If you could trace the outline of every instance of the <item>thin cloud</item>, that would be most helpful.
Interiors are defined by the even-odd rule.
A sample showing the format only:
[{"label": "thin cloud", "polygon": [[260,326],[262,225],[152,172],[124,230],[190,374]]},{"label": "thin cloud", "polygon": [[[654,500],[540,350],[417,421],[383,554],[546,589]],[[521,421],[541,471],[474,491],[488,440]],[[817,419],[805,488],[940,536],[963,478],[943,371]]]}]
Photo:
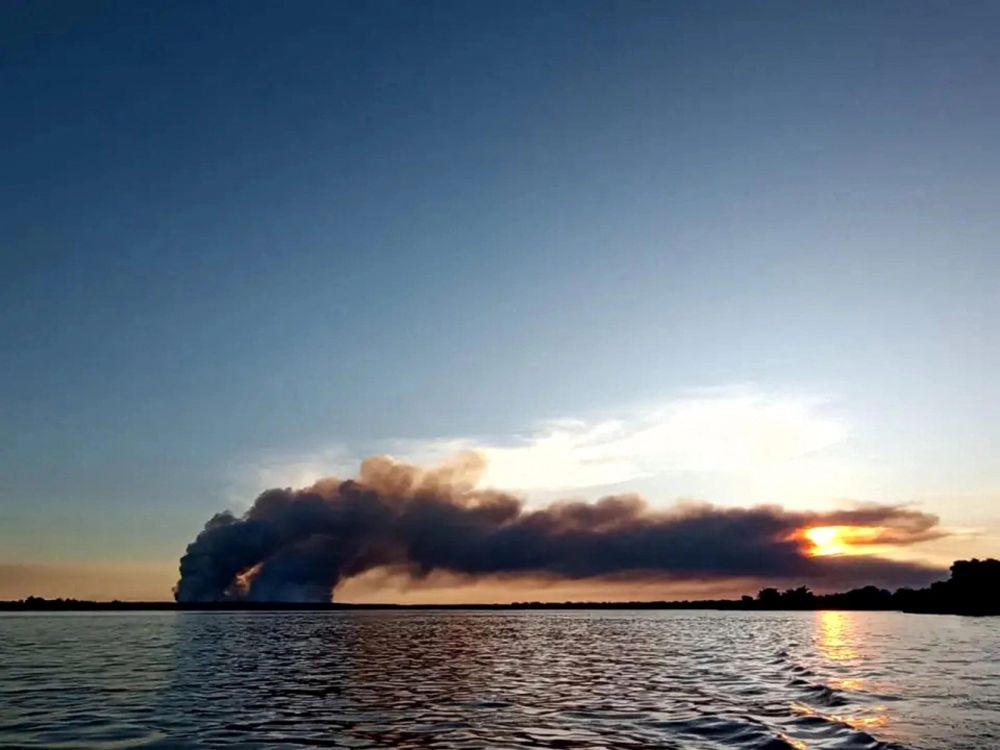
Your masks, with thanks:
[{"label": "thin cloud", "polygon": [[[432,464],[459,452],[474,450],[486,458],[487,468],[478,486],[528,493],[578,490],[590,487],[612,486],[671,472],[765,472],[844,441],[848,430],[839,420],[821,413],[827,401],[814,397],[791,397],[754,393],[721,392],[678,398],[645,410],[633,410],[596,419],[568,418],[545,421],[525,435],[501,437],[445,437],[422,440],[389,440],[375,448],[417,464]],[[340,476],[362,458],[340,445],[305,456],[267,459],[255,468],[256,489],[277,486],[302,486],[330,474]]]}]

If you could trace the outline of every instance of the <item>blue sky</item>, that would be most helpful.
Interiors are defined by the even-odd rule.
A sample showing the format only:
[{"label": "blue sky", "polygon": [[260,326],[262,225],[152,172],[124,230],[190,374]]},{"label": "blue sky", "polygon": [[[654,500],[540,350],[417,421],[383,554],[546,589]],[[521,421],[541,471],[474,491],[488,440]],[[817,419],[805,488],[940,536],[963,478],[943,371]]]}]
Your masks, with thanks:
[{"label": "blue sky", "polygon": [[[0,564],[63,561],[174,561],[208,515],[269,480],[389,449],[423,457],[450,445],[532,446],[552,435],[557,420],[575,420],[574,435],[617,419],[618,439],[706,394],[724,409],[751,402],[750,422],[796,404],[795,436],[835,423],[837,438],[780,454],[778,464],[805,456],[793,483],[780,473],[760,490],[787,504],[855,499],[920,503],[953,526],[984,531],[967,543],[994,550],[1000,518],[1000,390],[998,386],[1000,131],[998,7],[995,3],[246,3],[17,3],[4,6],[0,26],[0,242]],[[655,440],[641,449],[648,462],[612,477],[662,503],[689,495],[734,505],[762,501],[741,470],[658,457]],[[583,497],[605,490],[568,480],[564,484]]]}]

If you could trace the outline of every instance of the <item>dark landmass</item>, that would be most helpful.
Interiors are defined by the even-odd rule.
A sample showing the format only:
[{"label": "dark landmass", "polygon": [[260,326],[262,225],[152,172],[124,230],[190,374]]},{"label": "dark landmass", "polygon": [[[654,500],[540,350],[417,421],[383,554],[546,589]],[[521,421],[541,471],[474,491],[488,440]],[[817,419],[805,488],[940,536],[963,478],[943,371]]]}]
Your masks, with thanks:
[{"label": "dark landmass", "polygon": [[984,560],[957,561],[950,567],[951,577],[922,589],[901,588],[893,592],[873,586],[867,586],[840,593],[817,595],[804,586],[783,591],[773,588],[761,589],[755,598],[747,595],[737,599],[611,602],[515,602],[507,604],[434,604],[426,605],[269,602],[209,602],[205,603],[94,601],[32,597],[15,601],[0,601],[0,611],[125,611],[148,610],[179,611],[292,611],[379,610],[443,610],[666,609],[766,610],[848,610],[899,611],[911,613],[972,615],[977,616],[1000,615],[1000,561],[991,558]]}]

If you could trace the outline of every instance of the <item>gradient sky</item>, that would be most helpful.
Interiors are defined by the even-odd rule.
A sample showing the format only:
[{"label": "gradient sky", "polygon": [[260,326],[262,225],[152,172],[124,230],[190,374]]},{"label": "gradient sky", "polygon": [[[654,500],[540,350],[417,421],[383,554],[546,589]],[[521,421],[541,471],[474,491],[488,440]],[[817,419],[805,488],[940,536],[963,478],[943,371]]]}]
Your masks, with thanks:
[{"label": "gradient sky", "polygon": [[35,593],[167,598],[178,556],[209,515],[226,506],[241,511],[261,489],[349,471],[359,458],[379,451],[427,461],[464,447],[483,448],[491,460],[491,482],[540,498],[635,489],[661,505],[688,496],[736,506],[771,501],[794,507],[830,507],[844,499],[914,503],[957,533],[920,552],[937,560],[1000,552],[1000,210],[999,6],[996,2],[152,3],[7,2],[0,13],[0,598]]}]

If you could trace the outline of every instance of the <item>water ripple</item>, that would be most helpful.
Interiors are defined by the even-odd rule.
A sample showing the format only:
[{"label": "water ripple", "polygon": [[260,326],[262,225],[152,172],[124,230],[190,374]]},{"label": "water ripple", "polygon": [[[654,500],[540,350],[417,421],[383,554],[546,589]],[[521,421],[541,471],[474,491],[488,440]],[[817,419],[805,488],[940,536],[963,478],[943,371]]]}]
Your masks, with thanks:
[{"label": "water ripple", "polygon": [[305,747],[368,748],[630,748],[884,750],[907,748],[930,750],[1000,746],[1000,633],[991,621],[881,613],[762,613],[577,611],[391,612],[41,614],[0,616],[0,746],[64,748]]}]

